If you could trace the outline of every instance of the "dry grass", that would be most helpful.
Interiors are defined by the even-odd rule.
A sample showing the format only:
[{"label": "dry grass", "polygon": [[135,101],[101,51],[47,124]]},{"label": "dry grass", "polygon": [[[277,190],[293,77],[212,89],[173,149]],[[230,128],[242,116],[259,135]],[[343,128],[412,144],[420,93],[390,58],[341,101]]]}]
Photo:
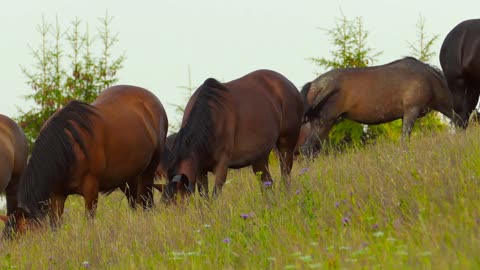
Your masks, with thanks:
[{"label": "dry grass", "polygon": [[[312,162],[300,161],[294,165],[292,188],[287,193],[281,185],[275,185],[273,193],[261,194],[259,184],[250,169],[231,172],[223,193],[219,199],[206,203],[194,197],[188,205],[167,208],[160,204],[149,213],[129,211],[124,197],[117,193],[100,199],[97,219],[92,225],[83,218],[83,201],[77,197],[71,197],[68,202],[64,225],[56,232],[49,231],[32,233],[15,242],[0,242],[0,268],[7,269],[78,269],[86,267],[95,269],[358,269],[479,269],[480,180],[480,127],[472,127],[468,131],[454,134],[448,132],[415,138],[407,144],[380,142],[376,145],[336,156],[324,156]],[[273,166],[273,175],[278,178],[278,167]]]}]

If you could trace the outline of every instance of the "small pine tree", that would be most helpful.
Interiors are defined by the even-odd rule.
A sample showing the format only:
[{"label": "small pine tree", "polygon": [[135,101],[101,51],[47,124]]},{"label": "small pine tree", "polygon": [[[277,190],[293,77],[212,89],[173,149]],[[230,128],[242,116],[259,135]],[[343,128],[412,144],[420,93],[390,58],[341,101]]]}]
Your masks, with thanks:
[{"label": "small pine tree", "polygon": [[[431,50],[434,44],[438,39],[440,35],[436,34],[431,36],[426,33],[425,26],[425,18],[421,16],[416,23],[417,31],[417,40],[413,43],[407,42],[412,56],[423,62],[428,63],[437,54]],[[449,126],[442,120],[442,116],[437,111],[431,111],[425,116],[416,120],[411,136],[415,136],[425,132],[439,131],[445,129]],[[400,119],[392,122],[375,126],[369,126],[366,137],[370,139],[383,138],[397,140],[401,137],[402,123]]]},{"label": "small pine tree", "polygon": [[[365,67],[372,64],[375,60],[382,52],[378,52],[367,45],[368,33],[364,28],[363,18],[357,16],[352,20],[348,20],[343,14],[342,17],[336,19],[336,25],[334,28],[325,30],[327,35],[331,37],[331,43],[334,48],[331,59],[325,58],[309,58],[312,62],[326,70],[338,68],[358,68]],[[362,143],[364,135],[365,125],[348,120],[342,120],[334,126],[329,134],[329,142],[334,145],[357,145]]]},{"label": "small pine tree", "polygon": [[[98,35],[91,37],[88,24],[83,24],[81,20],[76,19],[71,22],[71,28],[63,32],[57,19],[54,25],[42,18],[42,23],[36,27],[41,37],[40,48],[31,50],[35,62],[31,70],[22,65],[21,70],[27,78],[27,83],[34,92],[25,97],[26,100],[32,100],[35,105],[27,111],[20,107],[17,120],[25,132],[31,146],[45,121],[54,113],[72,100],[81,100],[89,103],[93,101],[101,91],[117,81],[117,72],[123,67],[124,55],[113,59],[111,49],[118,41],[117,34],[112,34],[110,28],[112,18],[107,15],[99,20],[101,25],[98,29]],[[99,47],[94,47],[96,38],[100,38],[100,54],[93,54]]]},{"label": "small pine tree", "polygon": [[[190,67],[188,67],[188,84],[189,85],[177,87],[180,89],[184,91],[184,99],[185,99],[187,103],[188,101],[197,87],[193,86],[192,84]],[[183,120],[179,120],[181,121],[174,123],[173,120],[169,125],[169,131],[172,133],[178,132],[181,126],[181,122]],[[180,115],[183,116],[183,115],[185,111],[186,104],[184,105],[175,104],[171,104],[169,105],[174,106],[175,112]]]}]

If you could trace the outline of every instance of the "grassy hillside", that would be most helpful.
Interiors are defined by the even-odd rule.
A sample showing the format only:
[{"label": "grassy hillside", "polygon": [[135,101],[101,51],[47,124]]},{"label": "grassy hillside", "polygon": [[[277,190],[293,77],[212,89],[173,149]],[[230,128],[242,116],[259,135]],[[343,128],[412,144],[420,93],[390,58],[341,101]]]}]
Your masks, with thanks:
[{"label": "grassy hillside", "polygon": [[[98,216],[92,225],[83,218],[83,201],[78,197],[70,197],[65,215],[64,225],[56,232],[49,231],[32,233],[15,242],[0,242],[0,267],[22,269],[160,269],[480,269],[480,261],[480,127],[472,127],[468,131],[455,134],[447,132],[414,138],[406,145],[381,142],[371,147],[336,156],[321,157],[313,162],[297,161],[294,166],[291,190],[286,193],[281,185],[275,185],[273,194],[260,194],[260,185],[249,168],[231,172],[220,199],[205,203],[196,197],[187,205],[166,208],[158,203],[156,209],[147,213],[129,211],[125,198],[118,193],[100,198]],[[279,168],[275,166],[272,170],[275,177],[279,176]]]}]

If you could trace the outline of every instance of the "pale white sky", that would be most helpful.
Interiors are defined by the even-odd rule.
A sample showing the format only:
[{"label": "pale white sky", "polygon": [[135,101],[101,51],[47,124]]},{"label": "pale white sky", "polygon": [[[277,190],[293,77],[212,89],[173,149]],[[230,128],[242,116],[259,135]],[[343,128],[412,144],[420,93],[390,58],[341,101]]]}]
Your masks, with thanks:
[{"label": "pale white sky", "polygon": [[[119,33],[119,41],[116,46],[117,55],[124,52],[127,58],[119,75],[119,83],[142,86],[154,92],[166,107],[171,122],[177,120],[170,103],[184,104],[184,94],[178,87],[187,84],[187,70],[190,65],[193,85],[200,85],[207,77],[214,77],[220,80],[228,81],[260,68],[273,69],[283,74],[299,87],[316,77],[315,71],[320,71],[306,58],[329,56],[331,48],[328,36],[318,28],[331,28],[342,11],[347,18],[363,17],[366,29],[370,32],[369,45],[383,52],[375,64],[383,64],[410,54],[407,41],[413,42],[416,37],[416,23],[420,15],[425,16],[427,33],[441,35],[434,47],[437,54],[445,36],[455,25],[464,20],[477,17],[480,10],[480,0],[441,1],[435,0],[404,0],[400,1],[384,0],[334,0],[330,1],[310,0],[285,1],[281,0],[203,0],[199,1],[171,0],[128,1],[124,0],[85,0],[79,1],[61,0],[25,0],[21,1],[2,1],[0,11],[0,32],[2,36],[0,44],[0,113],[10,116],[18,115],[16,107],[26,108],[30,105],[23,100],[22,95],[32,93],[20,69],[20,65],[28,67],[34,63],[28,45],[37,48],[41,38],[34,28],[41,22],[42,16],[53,23],[57,15],[64,30],[75,17],[87,22],[93,27],[97,27],[97,18],[104,16],[107,11],[114,19],[111,30]],[[438,65],[438,54],[432,64]]]}]

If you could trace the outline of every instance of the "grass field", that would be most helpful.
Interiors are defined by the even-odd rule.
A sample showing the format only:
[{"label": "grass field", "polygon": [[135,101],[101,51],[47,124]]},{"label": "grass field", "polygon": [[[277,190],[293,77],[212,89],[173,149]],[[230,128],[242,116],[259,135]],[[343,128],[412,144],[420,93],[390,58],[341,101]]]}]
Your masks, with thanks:
[{"label": "grass field", "polygon": [[[230,172],[227,183],[220,198],[206,203],[195,196],[187,205],[166,207],[157,202],[155,209],[149,212],[130,211],[123,196],[117,192],[107,197],[100,197],[97,219],[91,224],[83,217],[83,200],[78,197],[69,197],[63,225],[56,233],[49,230],[27,234],[16,242],[0,242],[0,269],[282,269],[480,269],[480,127],[473,127],[465,132],[454,133],[446,132],[413,138],[408,144],[380,142],[373,146],[338,155],[323,156],[313,162],[299,161],[295,163],[291,188],[288,192],[277,182],[272,193],[261,194],[259,183],[249,168]],[[279,178],[279,166],[271,166],[275,178]]]}]

